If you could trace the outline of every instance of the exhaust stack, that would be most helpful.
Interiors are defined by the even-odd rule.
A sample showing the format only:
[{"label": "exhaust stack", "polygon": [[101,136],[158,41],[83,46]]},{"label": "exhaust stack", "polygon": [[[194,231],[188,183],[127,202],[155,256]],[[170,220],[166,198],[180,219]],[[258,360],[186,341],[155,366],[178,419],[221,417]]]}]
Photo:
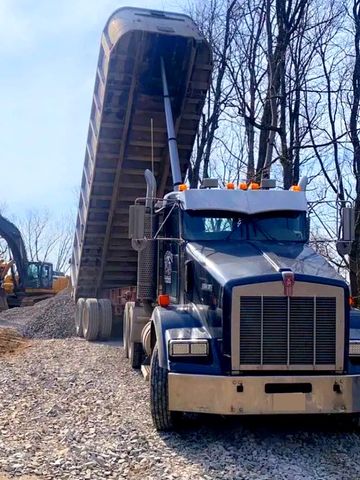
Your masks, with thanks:
[{"label": "exhaust stack", "polygon": [[166,118],[168,141],[170,161],[173,181],[174,189],[180,184],[182,183],[178,150],[173,118],[172,111],[167,82],[164,60],[161,56],[160,63],[161,61],[161,74],[163,87],[164,105]]},{"label": "exhaust stack", "polygon": [[155,177],[152,171],[148,169],[146,169],[144,174],[146,182],[147,187],[146,196],[146,202],[145,206],[149,209],[153,207],[152,201],[156,196],[157,189],[157,185]]}]

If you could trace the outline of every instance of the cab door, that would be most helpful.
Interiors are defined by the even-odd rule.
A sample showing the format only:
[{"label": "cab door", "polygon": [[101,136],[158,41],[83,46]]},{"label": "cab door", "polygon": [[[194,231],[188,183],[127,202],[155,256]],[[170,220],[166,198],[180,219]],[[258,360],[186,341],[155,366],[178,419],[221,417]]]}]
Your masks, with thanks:
[{"label": "cab door", "polygon": [[46,262],[40,264],[40,279],[41,287],[39,288],[48,289],[52,289],[53,283],[53,267],[51,263],[46,263]]}]

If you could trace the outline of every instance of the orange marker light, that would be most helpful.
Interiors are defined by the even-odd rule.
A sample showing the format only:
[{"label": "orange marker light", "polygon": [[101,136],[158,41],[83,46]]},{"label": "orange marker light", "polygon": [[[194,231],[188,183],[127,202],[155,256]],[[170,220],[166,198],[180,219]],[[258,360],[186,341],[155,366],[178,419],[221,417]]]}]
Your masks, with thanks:
[{"label": "orange marker light", "polygon": [[158,296],[158,303],[161,307],[166,308],[170,305],[170,296],[167,294],[162,294]]},{"label": "orange marker light", "polygon": [[179,188],[179,191],[184,191],[188,189],[187,185],[185,184],[180,184],[178,188]]},{"label": "orange marker light", "polygon": [[248,189],[248,185],[244,182],[243,182],[239,184],[239,189],[242,190],[246,190]]},{"label": "orange marker light", "polygon": [[351,295],[349,298],[349,303],[350,307],[354,307],[355,306],[355,302],[353,297]]},{"label": "orange marker light", "polygon": [[250,184],[249,189],[252,190],[259,190],[260,188],[260,187],[259,183],[253,182],[251,183]]},{"label": "orange marker light", "polygon": [[301,187],[298,185],[294,185],[289,189],[292,191],[297,191],[297,192],[301,191]]},{"label": "orange marker light", "polygon": [[235,186],[234,183],[228,182],[230,183],[227,183],[226,187],[227,189],[234,190]]}]

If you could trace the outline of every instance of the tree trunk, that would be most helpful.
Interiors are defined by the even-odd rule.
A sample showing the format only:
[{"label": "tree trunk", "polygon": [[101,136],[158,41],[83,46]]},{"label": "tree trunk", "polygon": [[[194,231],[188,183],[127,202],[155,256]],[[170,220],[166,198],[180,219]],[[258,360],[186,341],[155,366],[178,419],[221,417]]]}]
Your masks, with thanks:
[{"label": "tree trunk", "polygon": [[349,121],[351,142],[353,147],[353,167],[356,183],[355,216],[356,220],[355,227],[355,239],[350,256],[351,291],[357,306],[360,306],[360,215],[360,141],[358,131],[359,110],[360,102],[360,0],[354,0],[353,7],[353,16],[355,28],[355,35],[354,39],[355,47],[355,60],[353,72],[353,99],[351,107],[350,122]]}]

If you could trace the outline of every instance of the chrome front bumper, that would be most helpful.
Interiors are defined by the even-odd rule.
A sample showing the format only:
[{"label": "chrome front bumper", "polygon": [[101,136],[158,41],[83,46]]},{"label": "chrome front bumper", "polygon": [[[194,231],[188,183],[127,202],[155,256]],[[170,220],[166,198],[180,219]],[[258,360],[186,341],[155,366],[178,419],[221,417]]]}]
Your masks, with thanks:
[{"label": "chrome front bumper", "polygon": [[[239,377],[180,374],[169,373],[168,381],[169,395],[169,410],[189,412],[238,415],[247,414],[320,414],[360,412],[360,375],[286,376],[245,376]],[[309,392],[305,393],[296,390],[304,390]]]}]

